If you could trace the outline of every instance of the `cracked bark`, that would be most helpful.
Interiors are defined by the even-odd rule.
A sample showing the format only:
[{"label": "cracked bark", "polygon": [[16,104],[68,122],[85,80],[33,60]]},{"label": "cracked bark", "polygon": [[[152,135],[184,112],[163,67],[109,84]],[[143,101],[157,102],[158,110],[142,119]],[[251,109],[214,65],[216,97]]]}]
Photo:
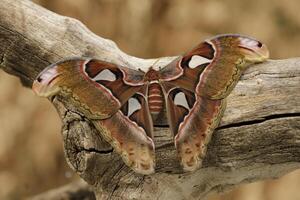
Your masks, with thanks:
[{"label": "cracked bark", "polygon": [[[50,99],[57,109],[63,121],[62,133],[66,158],[69,164],[89,185],[93,186],[97,199],[201,199],[211,192],[221,192],[238,184],[279,177],[300,167],[300,58],[282,60],[271,60],[263,64],[253,66],[246,71],[232,93],[228,98],[228,106],[219,128],[214,134],[208,148],[208,152],[201,169],[194,173],[183,173],[178,163],[172,139],[167,127],[156,127],[155,134],[156,153],[157,163],[156,174],[149,176],[142,176],[134,173],[124,165],[119,156],[115,154],[109,144],[104,141],[88,119],[76,112],[76,108],[66,103],[64,99],[57,97]],[[30,87],[37,74],[49,64],[66,57],[77,56],[88,56],[131,67],[148,67],[153,63],[153,59],[140,59],[123,53],[112,41],[101,38],[91,32],[77,20],[58,15],[32,3],[26,0],[11,1],[7,0],[2,0],[0,7],[0,64],[2,69],[8,73],[19,77],[25,87]],[[160,58],[160,65],[166,64],[171,61],[172,57]]]},{"label": "cracked bark", "polygon": [[30,198],[32,200],[70,200],[95,200],[95,196],[93,190],[83,181],[77,181],[79,182],[74,182],[67,185],[63,186],[62,187],[50,190]]}]

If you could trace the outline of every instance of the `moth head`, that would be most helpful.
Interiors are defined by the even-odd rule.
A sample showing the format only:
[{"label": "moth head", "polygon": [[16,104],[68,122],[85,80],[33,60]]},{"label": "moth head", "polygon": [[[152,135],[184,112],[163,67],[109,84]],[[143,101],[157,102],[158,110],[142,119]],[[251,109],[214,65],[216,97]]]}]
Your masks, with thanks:
[{"label": "moth head", "polygon": [[269,51],[266,45],[254,39],[247,37],[242,36],[238,37],[238,47],[240,51],[244,56],[245,61],[249,63],[257,63],[265,61],[269,58]]},{"label": "moth head", "polygon": [[33,83],[32,88],[35,93],[39,96],[45,97],[49,97],[55,95],[60,91],[60,87],[56,84],[58,80],[59,74],[56,66],[51,66],[47,68],[40,73]]}]

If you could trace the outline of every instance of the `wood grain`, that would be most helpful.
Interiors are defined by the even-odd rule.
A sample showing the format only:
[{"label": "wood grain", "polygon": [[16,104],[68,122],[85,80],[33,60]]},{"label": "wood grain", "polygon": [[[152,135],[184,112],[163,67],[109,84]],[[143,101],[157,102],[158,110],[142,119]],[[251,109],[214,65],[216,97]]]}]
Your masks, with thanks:
[{"label": "wood grain", "polygon": [[[228,98],[228,106],[220,126],[213,136],[208,148],[208,153],[205,159],[203,168],[194,173],[183,173],[180,167],[176,155],[172,138],[167,127],[156,127],[155,134],[157,165],[156,174],[149,176],[143,176],[135,174],[123,164],[120,158],[102,138],[89,120],[77,113],[75,108],[59,97],[52,99],[63,121],[63,128],[62,132],[66,158],[70,166],[88,183],[93,186],[97,199],[200,199],[212,192],[221,192],[238,184],[279,177],[300,167],[300,58],[294,58],[283,60],[271,60],[265,63],[250,67],[243,75],[237,86]],[[149,67],[156,59],[141,59],[126,54],[117,48],[114,42],[97,36],[90,31],[80,22],[74,19],[58,15],[26,0],[11,1],[7,0],[2,0],[0,7],[0,65],[3,70],[20,78],[24,86],[30,87],[37,74],[48,65],[63,58],[75,56],[88,56],[131,67]],[[175,57],[166,57],[160,59],[156,65],[163,65],[171,61]]]}]

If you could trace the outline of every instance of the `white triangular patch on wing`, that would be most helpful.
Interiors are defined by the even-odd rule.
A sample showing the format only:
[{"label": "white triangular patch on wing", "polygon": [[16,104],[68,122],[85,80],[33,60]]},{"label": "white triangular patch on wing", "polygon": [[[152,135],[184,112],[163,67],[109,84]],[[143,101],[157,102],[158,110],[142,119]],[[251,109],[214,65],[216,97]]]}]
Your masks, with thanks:
[{"label": "white triangular patch on wing", "polygon": [[193,55],[190,61],[189,60],[188,66],[193,69],[205,63],[209,63],[212,61],[204,57],[198,55],[194,55],[194,57]]},{"label": "white triangular patch on wing", "polygon": [[239,38],[241,45],[245,46],[256,47],[258,43],[258,41],[248,38],[241,37]]},{"label": "white triangular patch on wing", "polygon": [[130,98],[128,101],[128,116],[129,116],[136,111],[142,108],[140,102],[135,98]]},{"label": "white triangular patch on wing", "polygon": [[104,69],[93,78],[94,81],[100,81],[104,80],[109,81],[115,81],[116,79],[116,75],[109,70],[108,69]]},{"label": "white triangular patch on wing", "polygon": [[180,105],[187,109],[189,109],[188,103],[185,95],[183,92],[180,92],[176,94],[174,98],[174,104],[176,105]]}]

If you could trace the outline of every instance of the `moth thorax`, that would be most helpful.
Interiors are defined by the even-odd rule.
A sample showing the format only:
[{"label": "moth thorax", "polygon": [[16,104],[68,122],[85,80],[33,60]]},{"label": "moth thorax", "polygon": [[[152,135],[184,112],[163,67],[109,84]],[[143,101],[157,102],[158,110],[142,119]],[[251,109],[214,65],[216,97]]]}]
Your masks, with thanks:
[{"label": "moth thorax", "polygon": [[148,89],[148,103],[150,112],[152,115],[156,115],[162,112],[163,110],[164,104],[163,93],[161,87],[158,83],[150,83]]}]

